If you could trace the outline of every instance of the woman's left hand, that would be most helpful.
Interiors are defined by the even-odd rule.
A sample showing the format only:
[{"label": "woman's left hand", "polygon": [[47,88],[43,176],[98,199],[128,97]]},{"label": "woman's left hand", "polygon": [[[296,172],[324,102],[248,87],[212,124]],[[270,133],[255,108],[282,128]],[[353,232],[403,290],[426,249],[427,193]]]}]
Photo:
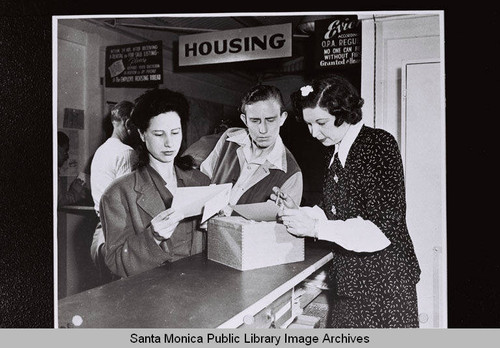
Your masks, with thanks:
[{"label": "woman's left hand", "polygon": [[295,209],[283,208],[278,214],[278,218],[282,221],[288,232],[298,237],[315,237],[314,233],[315,220],[310,217],[304,212],[299,209]]}]

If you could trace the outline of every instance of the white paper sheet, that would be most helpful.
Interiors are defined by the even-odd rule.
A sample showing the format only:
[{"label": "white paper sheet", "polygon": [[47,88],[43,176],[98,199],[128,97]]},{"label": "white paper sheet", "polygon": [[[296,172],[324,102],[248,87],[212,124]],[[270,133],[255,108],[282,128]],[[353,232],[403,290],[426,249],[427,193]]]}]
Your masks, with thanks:
[{"label": "white paper sheet", "polygon": [[232,206],[233,210],[239,214],[247,219],[257,221],[275,221],[279,208],[274,201],[267,201],[266,202],[249,204],[244,204]]},{"label": "white paper sheet", "polygon": [[206,202],[203,209],[203,213],[201,223],[203,223],[210,218],[216,214],[222,209],[227,206],[229,202],[232,184],[224,184],[219,186],[226,185],[223,190],[218,193]]},{"label": "white paper sheet", "polygon": [[175,193],[172,204],[172,208],[181,213],[186,217],[201,215],[203,214],[202,223],[222,209],[228,204],[232,183],[227,184],[204,186],[182,187],[178,187]]}]

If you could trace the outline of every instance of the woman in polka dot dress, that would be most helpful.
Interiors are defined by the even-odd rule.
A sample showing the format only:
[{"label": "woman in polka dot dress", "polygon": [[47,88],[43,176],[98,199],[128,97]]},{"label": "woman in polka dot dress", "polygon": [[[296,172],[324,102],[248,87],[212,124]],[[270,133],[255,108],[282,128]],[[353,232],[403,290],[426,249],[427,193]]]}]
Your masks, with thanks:
[{"label": "woman in polka dot dress", "polygon": [[329,279],[331,283],[330,316],[327,326],[339,328],[399,328],[418,327],[418,320],[416,286],[420,276],[420,269],[407,228],[404,180],[401,156],[397,143],[392,135],[381,129],[374,129],[363,124],[361,109],[363,102],[355,88],[345,79],[335,75],[319,79],[293,93],[291,97],[299,119],[305,121],[312,136],[328,147],[322,203],[313,207],[298,207],[291,199],[276,188],[272,198],[282,205],[279,216],[289,233],[301,237],[309,237],[332,242],[333,259],[329,271]]}]

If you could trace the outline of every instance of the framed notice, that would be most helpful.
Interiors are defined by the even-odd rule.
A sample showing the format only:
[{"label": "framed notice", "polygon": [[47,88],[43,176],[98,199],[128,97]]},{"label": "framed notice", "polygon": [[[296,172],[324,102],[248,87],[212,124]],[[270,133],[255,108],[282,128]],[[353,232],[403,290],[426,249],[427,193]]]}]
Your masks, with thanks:
[{"label": "framed notice", "polygon": [[105,62],[106,66],[105,77],[105,83],[106,87],[130,87],[145,88],[154,87],[163,82],[162,40],[146,42],[106,47],[106,53]]},{"label": "framed notice", "polygon": [[315,21],[315,46],[314,59],[315,68],[321,70],[342,70],[361,66],[361,21],[359,21],[357,15],[339,15],[328,19]]}]

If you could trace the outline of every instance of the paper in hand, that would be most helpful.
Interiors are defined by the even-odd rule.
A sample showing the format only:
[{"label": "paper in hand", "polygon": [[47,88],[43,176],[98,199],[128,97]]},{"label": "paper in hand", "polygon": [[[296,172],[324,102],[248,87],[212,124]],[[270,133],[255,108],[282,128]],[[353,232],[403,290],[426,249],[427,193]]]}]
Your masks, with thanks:
[{"label": "paper in hand", "polygon": [[265,201],[267,202],[247,204],[236,205],[232,207],[236,212],[247,219],[257,221],[257,222],[264,221],[275,221],[277,214],[279,210],[279,206],[275,202],[271,201]]},{"label": "paper in hand", "polygon": [[232,184],[223,184],[217,186],[222,186],[221,191],[208,200],[205,204],[203,209],[203,213],[201,221],[203,223],[210,218],[216,214],[222,209],[227,206],[229,202]]},{"label": "paper in hand", "polygon": [[[182,214],[185,218],[203,214],[202,223],[227,205],[229,201],[230,191],[233,184],[229,183],[227,184],[204,186],[178,187],[173,198],[172,207],[176,211]],[[208,216],[212,211],[213,211],[212,215]]]}]

